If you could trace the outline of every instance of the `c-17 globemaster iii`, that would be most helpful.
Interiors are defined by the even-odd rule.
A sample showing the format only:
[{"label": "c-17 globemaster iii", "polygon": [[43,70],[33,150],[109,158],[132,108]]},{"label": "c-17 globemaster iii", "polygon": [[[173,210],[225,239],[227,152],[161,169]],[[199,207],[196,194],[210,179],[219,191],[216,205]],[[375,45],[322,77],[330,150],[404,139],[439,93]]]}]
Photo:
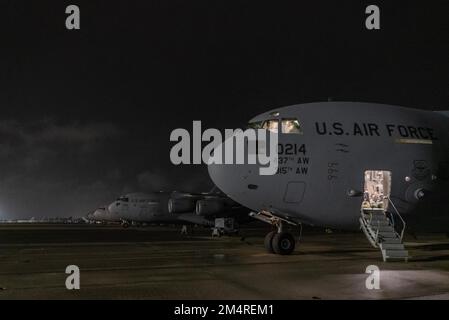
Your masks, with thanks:
[{"label": "c-17 globemaster iii", "polygon": [[292,234],[286,231],[286,226],[300,226],[304,224],[347,230],[355,230],[361,228],[372,245],[380,249],[384,260],[397,259],[408,260],[408,251],[404,248],[403,239],[404,231],[418,231],[449,232],[449,112],[439,111],[427,111],[372,103],[350,102],[321,102],[296,105],[278,108],[259,115],[249,121],[248,127],[268,130],[278,134],[278,167],[275,175],[259,175],[260,164],[209,164],[208,168],[210,176],[218,188],[235,201],[253,210],[252,216],[273,225],[276,229],[265,237],[266,250],[279,254],[289,254],[293,252],[296,242]]},{"label": "c-17 globemaster iii", "polygon": [[224,233],[233,233],[238,231],[238,223],[244,222],[250,220],[247,215],[249,210],[243,207],[220,192],[214,191],[202,193],[197,193],[179,192],[175,191],[173,192],[156,192],[142,193],[144,192],[131,193],[121,196],[107,206],[99,208],[87,216],[87,220],[93,221],[110,222],[120,222],[124,227],[128,227],[131,223],[142,224],[164,224],[187,225],[199,225],[212,228],[215,235],[220,235]]}]

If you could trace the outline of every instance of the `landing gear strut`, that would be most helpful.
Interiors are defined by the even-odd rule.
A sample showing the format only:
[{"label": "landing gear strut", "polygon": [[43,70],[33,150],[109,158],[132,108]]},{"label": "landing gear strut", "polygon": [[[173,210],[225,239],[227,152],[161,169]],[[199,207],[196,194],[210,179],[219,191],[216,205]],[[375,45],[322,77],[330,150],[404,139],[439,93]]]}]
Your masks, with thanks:
[{"label": "landing gear strut", "polygon": [[131,225],[130,224],[128,221],[124,220],[123,220],[121,224],[123,228],[127,228]]},{"label": "landing gear strut", "polygon": [[300,236],[302,229],[302,225],[299,223],[281,218],[272,214],[272,213],[266,211],[262,211],[258,213],[251,213],[250,216],[275,226],[277,230],[269,232],[266,236],[264,240],[264,245],[268,253],[273,253],[283,255],[289,255],[294,251],[296,242],[294,236],[290,233],[283,230],[284,224],[288,224],[300,227]]}]

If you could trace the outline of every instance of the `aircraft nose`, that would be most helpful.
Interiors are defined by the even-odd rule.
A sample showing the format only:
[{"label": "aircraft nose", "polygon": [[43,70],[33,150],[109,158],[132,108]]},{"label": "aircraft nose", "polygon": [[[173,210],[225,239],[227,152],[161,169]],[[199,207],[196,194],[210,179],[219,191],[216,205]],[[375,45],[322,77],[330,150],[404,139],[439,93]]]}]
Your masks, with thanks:
[{"label": "aircraft nose", "polygon": [[226,177],[226,171],[224,167],[224,165],[213,164],[209,164],[208,167],[208,172],[210,177],[214,183],[219,189],[225,193],[228,193],[229,189]]},{"label": "aircraft nose", "polygon": [[[258,153],[254,153],[256,150],[245,147],[244,159],[240,158],[237,161],[237,153],[242,151],[234,144],[234,150],[231,157],[227,158],[225,154],[226,150],[226,141],[214,149],[213,155],[222,155],[220,160],[220,156],[209,158],[208,165],[208,172],[211,179],[218,188],[233,200],[245,206],[250,207],[254,203],[260,193],[259,186],[263,175],[270,174],[273,168],[277,170],[277,158],[273,159],[269,157],[269,167],[258,162],[259,158],[254,160],[254,155],[259,155]],[[266,150],[267,148],[262,149],[263,143],[259,142],[259,151]],[[277,140],[269,140],[277,147]],[[272,148],[274,147],[268,143],[269,147]],[[221,164],[213,163],[221,161]],[[267,168],[271,170],[266,171]],[[232,137],[228,139],[234,139]],[[225,164],[222,162],[228,162]]]},{"label": "aircraft nose", "polygon": [[246,193],[247,178],[251,175],[251,169],[248,168],[248,165],[226,164],[209,164],[208,169],[209,175],[216,186],[223,192],[238,202],[241,197]]},{"label": "aircraft nose", "polygon": [[111,203],[108,207],[108,211],[112,214],[116,214],[117,212],[117,202],[115,202]]}]

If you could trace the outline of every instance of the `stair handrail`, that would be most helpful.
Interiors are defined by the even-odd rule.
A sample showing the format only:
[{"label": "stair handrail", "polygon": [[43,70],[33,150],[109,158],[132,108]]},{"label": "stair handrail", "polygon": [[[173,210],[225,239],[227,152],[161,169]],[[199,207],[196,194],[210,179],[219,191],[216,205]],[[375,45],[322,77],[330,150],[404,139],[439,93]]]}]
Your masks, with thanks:
[{"label": "stair handrail", "polygon": [[406,223],[404,219],[402,217],[398,210],[392,201],[390,197],[386,197],[393,208],[395,212],[398,216],[400,219],[402,223],[402,229],[400,235],[401,243],[404,235],[404,232],[406,227]]},{"label": "stair handrail", "polygon": [[[373,238],[375,244],[377,245],[379,242],[379,235],[380,223],[378,220],[377,225],[377,229],[374,235],[374,240]],[[361,212],[362,218],[365,224],[367,223],[367,220],[365,217],[365,211],[362,207]],[[373,217],[373,215],[372,210],[369,210],[369,221],[368,223],[371,224]]]},{"label": "stair handrail", "polygon": [[[379,229],[379,227],[375,233],[372,229],[367,226],[371,224],[372,218],[372,212],[370,209],[369,214],[365,214],[365,210],[363,207],[361,210],[361,216],[360,220],[362,229],[368,239],[375,248],[379,247],[378,246]],[[370,217],[368,219],[367,215],[368,216]]]},{"label": "stair handrail", "polygon": [[380,223],[378,220],[377,225],[377,227],[375,239],[375,243],[378,244],[379,242],[379,235]]}]

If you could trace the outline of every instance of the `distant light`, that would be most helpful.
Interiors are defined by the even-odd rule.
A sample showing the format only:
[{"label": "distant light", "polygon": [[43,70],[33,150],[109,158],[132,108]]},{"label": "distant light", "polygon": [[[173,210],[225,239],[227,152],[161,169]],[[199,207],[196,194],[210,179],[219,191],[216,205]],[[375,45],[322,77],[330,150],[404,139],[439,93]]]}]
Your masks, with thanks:
[{"label": "distant light", "polygon": [[411,180],[412,179],[408,176],[406,176],[405,179],[406,182],[410,182]]}]

